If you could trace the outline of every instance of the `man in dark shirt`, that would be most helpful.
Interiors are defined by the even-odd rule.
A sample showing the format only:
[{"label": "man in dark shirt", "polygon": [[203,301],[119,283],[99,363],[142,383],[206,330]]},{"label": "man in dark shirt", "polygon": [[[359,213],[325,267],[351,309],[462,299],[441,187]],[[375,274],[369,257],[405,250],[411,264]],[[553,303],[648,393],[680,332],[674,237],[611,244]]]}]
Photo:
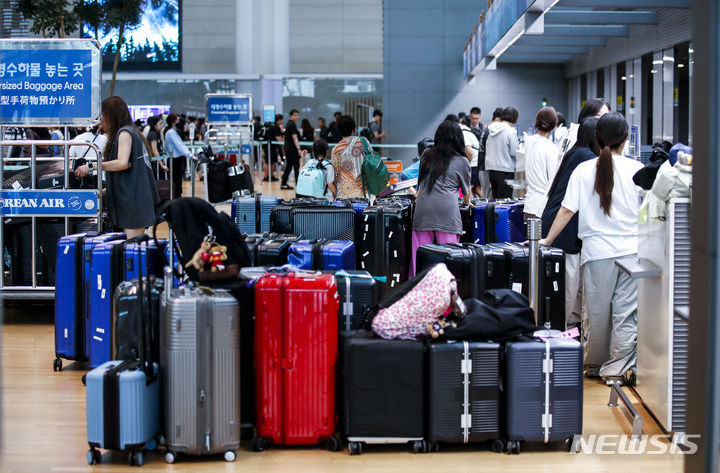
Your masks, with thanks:
[{"label": "man in dark shirt", "polygon": [[326,121],[324,117],[319,117],[318,120],[319,138],[325,140],[326,142],[330,141],[328,139],[329,128],[326,125]]},{"label": "man in dark shirt", "polygon": [[297,127],[297,123],[299,119],[299,111],[293,108],[290,112],[290,117],[285,132],[285,138],[284,145],[286,160],[285,170],[282,177],[281,184],[281,189],[293,189],[293,187],[288,185],[288,179],[291,171],[293,168],[296,182],[298,177],[300,160],[300,147],[299,143],[300,137]]},{"label": "man in dark shirt", "polygon": [[373,113],[373,117],[369,125],[369,129],[371,134],[371,144],[375,144],[379,143],[383,138],[387,138],[386,133],[382,130],[381,126],[381,122],[383,114],[379,109],[375,109]]},{"label": "man in dark shirt", "polygon": [[[274,174],[274,165],[278,162],[281,145],[271,144],[270,147],[270,164],[265,163],[265,176],[262,181],[267,181],[272,180],[273,182],[278,181]],[[274,123],[270,128],[267,134],[267,138],[271,141],[283,141],[283,131],[282,127],[284,118],[282,114],[276,114]]]},{"label": "man in dark shirt", "polygon": [[328,143],[337,143],[343,138],[338,128],[338,122],[342,116],[342,112],[334,112],[334,121],[329,125],[328,134]]}]

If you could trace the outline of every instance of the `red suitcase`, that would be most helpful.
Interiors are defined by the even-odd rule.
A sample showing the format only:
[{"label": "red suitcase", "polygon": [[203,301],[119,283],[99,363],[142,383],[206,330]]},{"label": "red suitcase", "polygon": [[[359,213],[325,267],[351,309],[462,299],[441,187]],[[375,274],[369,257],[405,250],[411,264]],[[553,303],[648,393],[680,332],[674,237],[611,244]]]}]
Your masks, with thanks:
[{"label": "red suitcase", "polygon": [[326,441],[331,452],[340,448],[340,439],[335,436],[336,414],[335,404],[338,319],[339,305],[335,278],[332,274],[297,273],[272,274],[261,277],[255,286],[255,334],[254,343],[257,415],[257,437],[253,439],[253,450],[262,451],[267,443],[283,445],[309,445]]}]

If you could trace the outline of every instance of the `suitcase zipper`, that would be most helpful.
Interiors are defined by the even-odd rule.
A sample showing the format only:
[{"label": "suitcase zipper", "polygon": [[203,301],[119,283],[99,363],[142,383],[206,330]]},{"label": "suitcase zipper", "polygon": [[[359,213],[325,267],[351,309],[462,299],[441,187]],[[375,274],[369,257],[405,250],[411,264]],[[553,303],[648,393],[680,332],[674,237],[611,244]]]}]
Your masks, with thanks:
[{"label": "suitcase zipper", "polygon": [[550,344],[549,340],[544,340],[545,346],[545,358],[543,361],[543,372],[545,375],[545,394],[544,413],[542,417],[542,426],[544,430],[544,443],[548,444],[549,440],[550,429],[552,426],[552,416],[550,413],[550,375],[553,371],[553,361],[550,356],[551,355]]},{"label": "suitcase zipper", "polygon": [[469,343],[465,340],[463,343],[463,359],[461,362],[461,371],[463,375],[463,393],[464,397],[463,404],[463,413],[461,417],[461,427],[463,430],[463,443],[469,443],[469,436],[472,420],[469,411],[470,404],[469,391],[470,374],[472,373],[472,364],[469,351]]},{"label": "suitcase zipper", "polygon": [[213,423],[211,404],[213,403],[212,380],[214,375],[212,334],[213,330],[213,302],[211,296],[204,294],[198,294],[197,307],[197,332],[198,362],[196,366],[198,383],[198,443],[198,451],[211,452],[211,438]]}]

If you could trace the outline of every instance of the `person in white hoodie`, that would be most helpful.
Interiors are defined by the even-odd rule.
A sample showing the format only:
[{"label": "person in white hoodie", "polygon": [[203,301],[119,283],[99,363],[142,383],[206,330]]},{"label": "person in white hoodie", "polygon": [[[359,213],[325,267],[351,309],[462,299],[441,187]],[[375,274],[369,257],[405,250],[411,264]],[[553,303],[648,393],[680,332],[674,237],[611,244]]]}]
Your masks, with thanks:
[{"label": "person in white hoodie", "polygon": [[536,133],[525,140],[526,170],[527,192],[525,198],[525,206],[524,211],[527,217],[541,217],[546,204],[548,191],[556,173],[559,161],[556,147],[550,138],[558,120],[556,110],[552,107],[544,107],[538,112],[535,122]]},{"label": "person in white hoodie", "polygon": [[512,188],[504,182],[514,178],[517,151],[519,146],[517,132],[514,126],[518,120],[518,110],[511,106],[503,109],[500,122],[495,122],[488,125],[489,133],[486,144],[485,168],[489,173],[493,196],[497,199],[512,198]]},{"label": "person in white hoodie", "polygon": [[599,118],[610,111],[610,106],[603,98],[596,98],[588,101],[581,111],[578,117],[577,123],[571,123],[566,136],[559,146],[559,150],[558,159],[561,160],[564,155],[572,148],[577,140],[578,129],[583,120],[588,117],[595,117]]}]

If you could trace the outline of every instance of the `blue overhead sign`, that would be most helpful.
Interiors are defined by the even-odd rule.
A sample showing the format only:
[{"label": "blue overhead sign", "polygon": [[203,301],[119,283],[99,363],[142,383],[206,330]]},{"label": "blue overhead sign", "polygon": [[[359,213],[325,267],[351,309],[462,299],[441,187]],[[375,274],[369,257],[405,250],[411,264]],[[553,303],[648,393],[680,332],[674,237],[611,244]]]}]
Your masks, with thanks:
[{"label": "blue overhead sign", "polygon": [[85,40],[36,41],[28,40],[2,40],[0,44],[0,124],[59,125],[89,124],[99,116],[99,93],[100,61],[96,43]]},{"label": "blue overhead sign", "polygon": [[98,211],[98,191],[88,190],[1,190],[0,194],[0,216],[46,216],[50,217],[77,216],[96,216]]},{"label": "blue overhead sign", "polygon": [[264,105],[263,108],[263,117],[262,119],[263,123],[273,123],[275,120],[275,112],[276,110],[274,105]]},{"label": "blue overhead sign", "polygon": [[207,122],[218,124],[248,124],[252,122],[251,114],[252,110],[251,95],[247,94],[236,94],[232,95],[224,94],[206,94],[207,116]]}]

